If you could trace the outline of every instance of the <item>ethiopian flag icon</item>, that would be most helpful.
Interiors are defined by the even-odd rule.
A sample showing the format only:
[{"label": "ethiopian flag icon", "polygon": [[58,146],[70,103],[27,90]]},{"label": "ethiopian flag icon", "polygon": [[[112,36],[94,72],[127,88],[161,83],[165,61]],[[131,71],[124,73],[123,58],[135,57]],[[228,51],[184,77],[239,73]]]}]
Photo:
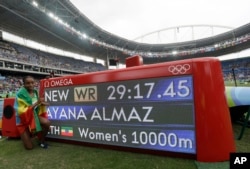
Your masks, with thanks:
[{"label": "ethiopian flag icon", "polygon": [[64,136],[72,137],[73,135],[73,128],[71,127],[63,127],[62,125],[61,130],[61,135]]}]

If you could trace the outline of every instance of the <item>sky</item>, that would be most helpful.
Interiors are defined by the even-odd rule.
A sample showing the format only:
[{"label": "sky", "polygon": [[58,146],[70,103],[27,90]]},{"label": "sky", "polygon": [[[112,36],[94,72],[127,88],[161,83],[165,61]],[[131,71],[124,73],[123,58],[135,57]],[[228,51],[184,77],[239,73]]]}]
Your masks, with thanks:
[{"label": "sky", "polygon": [[124,38],[131,40],[148,33],[171,27],[174,27],[186,25],[193,25],[202,24],[228,26],[236,28],[245,24],[250,23],[250,0],[177,0],[70,0],[82,13],[98,26],[107,31]]}]

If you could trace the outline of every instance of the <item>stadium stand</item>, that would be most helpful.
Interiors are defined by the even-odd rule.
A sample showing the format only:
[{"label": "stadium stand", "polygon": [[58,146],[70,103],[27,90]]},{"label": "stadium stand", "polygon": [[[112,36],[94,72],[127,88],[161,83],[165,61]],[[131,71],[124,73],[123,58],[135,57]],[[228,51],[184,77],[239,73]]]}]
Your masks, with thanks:
[{"label": "stadium stand", "polygon": [[[43,78],[51,72],[55,72],[55,75],[60,76],[68,74],[86,73],[88,72],[101,71],[107,69],[102,65],[91,62],[87,62],[68,57],[55,55],[26,47],[13,43],[2,40],[0,42],[0,74],[0,96],[4,98],[8,92],[10,97],[14,96],[16,91],[19,89],[22,84],[22,77],[19,71],[28,72],[33,72],[36,76],[37,84],[37,88],[39,88],[39,80]],[[250,57],[245,58],[222,61],[222,67],[224,76],[225,84],[228,85],[242,85],[250,83]],[[248,36],[242,40],[249,39],[249,36]],[[12,73],[18,71],[18,74]]]},{"label": "stadium stand", "polygon": [[103,65],[91,62],[86,62],[82,60],[78,60],[73,58],[52,54],[22,46],[18,44],[13,43],[2,40],[0,40],[0,97],[5,97],[8,93],[10,97],[14,96],[16,91],[19,89],[22,84],[22,76],[26,73],[30,73],[35,75],[37,82],[37,87],[39,87],[39,80],[45,77],[52,72],[57,76],[61,76],[71,74],[75,74],[93,72],[107,69]]},{"label": "stadium stand", "polygon": [[232,84],[237,86],[242,85],[246,85],[250,83],[250,57],[245,57],[247,58],[236,59],[224,61],[222,63],[222,67],[224,76],[224,80],[226,85],[232,85]]},{"label": "stadium stand", "polygon": [[[50,69],[56,72],[54,73],[60,75],[66,74],[83,73],[105,70],[106,69],[103,65],[91,62],[86,62],[82,60],[77,60],[73,58],[62,56],[57,55],[33,49],[16,44],[8,42],[1,40],[0,43],[0,51],[2,66],[6,68],[10,68],[24,70],[31,70],[41,72],[49,72],[46,70],[43,69]],[[36,69],[33,68],[36,67]]]}]

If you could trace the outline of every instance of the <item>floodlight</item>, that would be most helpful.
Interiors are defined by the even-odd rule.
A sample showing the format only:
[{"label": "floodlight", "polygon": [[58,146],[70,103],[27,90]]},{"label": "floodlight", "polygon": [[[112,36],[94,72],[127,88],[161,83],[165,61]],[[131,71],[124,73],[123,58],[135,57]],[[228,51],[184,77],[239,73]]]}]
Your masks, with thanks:
[{"label": "floodlight", "polygon": [[172,54],[175,55],[178,53],[177,51],[173,51]]},{"label": "floodlight", "polygon": [[38,7],[38,3],[35,1],[32,2],[33,6]]}]

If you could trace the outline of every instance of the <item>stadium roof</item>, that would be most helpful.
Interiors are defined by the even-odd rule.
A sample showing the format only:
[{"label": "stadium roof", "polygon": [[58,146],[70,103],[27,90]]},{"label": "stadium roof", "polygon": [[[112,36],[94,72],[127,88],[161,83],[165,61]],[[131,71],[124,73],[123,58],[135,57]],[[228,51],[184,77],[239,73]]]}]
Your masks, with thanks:
[{"label": "stadium roof", "polygon": [[[204,39],[186,42],[182,42],[169,44],[153,44],[139,43],[117,36],[106,31],[97,26],[84,15],[68,0],[50,0],[36,1],[40,4],[34,4],[32,0],[24,0],[20,2],[20,0],[0,0],[0,29],[28,39],[32,40],[68,51],[101,59],[106,60],[108,54],[115,56],[117,56],[124,64],[125,58],[129,56],[129,51],[141,52],[165,52],[182,49],[197,48],[209,45],[212,45],[218,41],[222,41],[246,34],[250,32],[250,23],[228,32],[212,37]],[[177,59],[170,57],[160,58],[144,58],[144,63],[148,64]],[[243,48],[248,48],[250,44],[248,43],[240,48],[233,48],[227,52],[239,50]],[[187,58],[196,57],[193,55],[189,55]],[[214,53],[211,55],[217,55],[222,53]],[[85,36],[90,37],[85,39]],[[59,18],[52,18],[56,16]]]},{"label": "stadium roof", "polygon": [[[161,30],[191,25],[195,28],[194,33],[195,31],[194,37],[190,37],[189,39],[198,39],[218,34],[244,25],[250,21],[250,12],[249,8],[250,4],[250,0],[238,0],[236,4],[234,0],[180,0],[103,0],[68,0],[71,2],[85,15],[93,22],[105,30],[114,34],[128,39],[152,44],[155,43],[164,43],[182,42],[188,39],[188,31],[184,29],[179,29],[178,35],[178,39],[171,39],[171,33],[173,37],[175,33],[169,30],[168,32],[162,31],[154,36],[150,36],[144,37],[149,33]],[[196,27],[196,25],[210,25],[206,28]],[[141,37],[142,35],[144,39],[137,39],[137,37]],[[216,26],[220,26],[225,27],[220,29]],[[211,32],[211,28],[213,26],[213,32]],[[182,33],[186,33],[186,35],[182,35]]]}]

